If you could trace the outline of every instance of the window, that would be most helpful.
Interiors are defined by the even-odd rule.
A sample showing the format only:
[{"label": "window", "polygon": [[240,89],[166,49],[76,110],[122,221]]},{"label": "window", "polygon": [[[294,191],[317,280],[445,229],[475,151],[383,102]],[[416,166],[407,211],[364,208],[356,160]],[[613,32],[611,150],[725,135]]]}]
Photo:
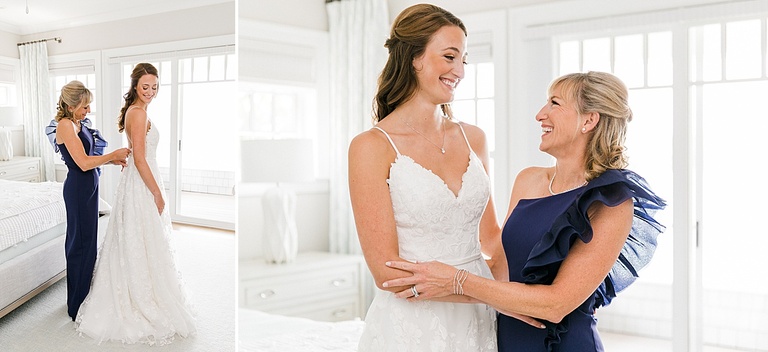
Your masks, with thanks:
[{"label": "window", "polygon": [[[198,223],[209,226],[229,228],[234,227],[235,215],[234,184],[238,157],[235,151],[239,144],[234,131],[238,124],[236,102],[236,55],[228,52],[213,53],[209,53],[149,60],[158,70],[159,86],[158,93],[148,110],[148,116],[161,134],[157,152],[157,159],[162,177],[170,199],[171,214],[175,221]],[[130,74],[137,62],[121,62],[122,91],[127,92],[131,83]]]},{"label": "window", "polygon": [[[86,117],[91,121],[93,128],[101,129],[97,116],[99,115],[99,106],[97,96],[99,93],[96,81],[96,76],[93,64],[85,64],[75,62],[69,63],[53,64],[49,65],[49,73],[51,97],[51,104],[52,114],[56,114],[59,99],[62,87],[72,81],[76,80],[81,82],[92,92],[92,100],[90,105],[91,111]],[[59,154],[54,154],[54,164],[61,165],[65,165]],[[55,116],[50,116],[52,121]]]},{"label": "window", "polygon": [[[480,127],[486,135],[490,158],[488,168],[493,171],[494,163],[494,154],[496,146],[495,138],[496,134],[495,124],[494,85],[494,62],[480,62],[465,64],[465,76],[456,88],[454,99],[451,105],[454,117],[459,120]],[[490,172],[492,185],[494,180],[494,173]]]},{"label": "window", "polygon": [[315,89],[295,86],[255,83],[241,83],[240,102],[239,106],[241,119],[240,128],[243,137],[260,139],[283,138],[312,138],[311,134],[315,131],[315,119],[309,118],[317,108],[317,98]]},{"label": "window", "polygon": [[[667,210],[657,215],[657,220],[668,227],[664,234],[659,236],[656,252],[650,264],[639,273],[641,278],[621,294],[622,298],[600,311],[601,328],[622,330],[621,320],[629,317],[641,327],[632,326],[633,332],[646,335],[667,337],[671,336],[672,241],[674,234],[672,226],[672,154],[672,116],[673,112],[672,65],[672,32],[664,31],[562,41],[558,44],[559,52],[559,75],[574,72],[600,71],[613,73],[625,83],[629,90],[629,104],[633,111],[633,119],[628,126],[626,146],[629,157],[629,168],[646,178],[654,191],[668,202]],[[653,316],[648,316],[645,306],[654,305]]]},{"label": "window", "polygon": [[[696,245],[701,247],[702,266],[693,270],[701,274],[702,298],[700,315],[704,330],[699,332],[705,345],[747,349],[765,348],[761,341],[768,341],[768,329],[763,323],[768,315],[768,284],[759,278],[766,277],[768,262],[762,254],[768,239],[754,224],[761,216],[760,200],[768,194],[749,170],[768,153],[768,147],[762,140],[762,132],[768,125],[763,112],[753,103],[762,101],[768,88],[768,58],[765,49],[768,45],[768,23],[765,17],[746,19],[742,16],[737,20],[691,25],[681,24],[673,31],[643,32],[624,35],[556,40],[559,73],[592,70],[612,71],[625,82],[630,90],[630,104],[634,113],[627,137],[627,146],[630,156],[630,168],[644,176],[658,193],[669,201],[669,208],[661,219],[668,229],[659,239],[657,254],[649,266],[641,271],[639,282],[621,294],[622,298],[599,312],[602,330],[671,338],[671,301],[669,295],[672,279],[671,243],[674,233],[671,220],[674,204],[671,179],[673,170],[694,169],[697,185],[696,194],[697,202],[690,211],[696,214]],[[696,159],[688,163],[674,164],[671,156],[673,132],[693,135]],[[673,115],[673,97],[688,96],[687,115]],[[673,42],[687,44],[687,60],[673,57]],[[693,131],[674,131],[673,119],[688,119]],[[687,79],[675,81],[673,73],[673,60],[687,75]],[[738,321],[746,323],[733,326],[723,321]]]}]

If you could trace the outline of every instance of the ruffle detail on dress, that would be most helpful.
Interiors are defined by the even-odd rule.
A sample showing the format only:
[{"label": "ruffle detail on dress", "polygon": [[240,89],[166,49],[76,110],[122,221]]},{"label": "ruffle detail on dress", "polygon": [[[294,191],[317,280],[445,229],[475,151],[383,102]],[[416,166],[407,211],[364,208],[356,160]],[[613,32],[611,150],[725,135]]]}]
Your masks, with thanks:
[{"label": "ruffle detail on dress", "polygon": [[[94,141],[93,151],[93,155],[103,155],[104,151],[108,144],[108,143],[101,135],[100,131],[97,129],[91,128],[92,124],[91,120],[88,118],[84,118],[81,122],[81,126],[84,126],[90,132],[93,137]],[[48,126],[45,127],[45,132],[50,142],[53,146],[56,153],[59,153],[59,148],[56,142],[56,131],[58,123],[52,119]]]},{"label": "ruffle detail on dress", "polygon": [[634,216],[631,230],[616,262],[611,269],[608,275],[595,292],[595,308],[608,305],[617,294],[635,281],[638,276],[637,272],[650,261],[655,251],[657,236],[664,231],[665,227],[652,218],[656,212],[665,208],[665,201],[653,193],[644,179],[632,171],[626,170],[608,170],[583,188],[576,191],[581,193],[563,214],[556,218],[551,228],[533,248],[522,271],[525,283],[536,284],[551,284],[574,242],[578,239],[586,243],[591,241],[593,233],[587,214],[588,207],[596,201],[612,207],[617,205],[632,197],[634,204]]},{"label": "ruffle detail on dress", "polygon": [[[92,155],[95,155],[99,156],[104,154],[104,149],[108,146],[108,142],[102,137],[100,131],[97,129],[91,128],[92,124],[91,120],[88,118],[84,118],[81,122],[81,127],[85,127],[87,131],[91,133],[94,142],[92,148]],[[48,126],[45,127],[45,132],[50,142],[53,146],[55,153],[59,153],[59,147],[56,141],[56,131],[58,123],[56,120],[51,120]],[[100,166],[95,169],[100,175]]]}]

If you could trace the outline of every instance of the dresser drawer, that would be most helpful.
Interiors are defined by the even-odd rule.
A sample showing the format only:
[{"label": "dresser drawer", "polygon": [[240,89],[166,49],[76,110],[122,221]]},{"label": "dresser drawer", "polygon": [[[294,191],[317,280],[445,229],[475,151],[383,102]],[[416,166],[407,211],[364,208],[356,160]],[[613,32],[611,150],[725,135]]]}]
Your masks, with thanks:
[{"label": "dresser drawer", "polygon": [[9,161],[0,162],[0,179],[34,182],[40,182],[40,159],[31,157],[16,157]]},{"label": "dresser drawer", "polygon": [[334,272],[311,272],[294,275],[290,277],[271,277],[258,280],[250,280],[246,282],[245,303],[248,307],[258,308],[279,302],[289,304],[291,300],[305,297],[309,294],[316,297],[337,296],[346,292],[356,293],[359,284],[358,280],[359,274],[355,267],[341,268]]},{"label": "dresser drawer", "polygon": [[358,318],[357,311],[359,302],[357,302],[356,297],[353,295],[346,297],[339,297],[333,300],[323,302],[319,302],[315,304],[295,304],[290,306],[267,310],[271,313],[292,316],[299,316],[320,321],[343,321]]}]

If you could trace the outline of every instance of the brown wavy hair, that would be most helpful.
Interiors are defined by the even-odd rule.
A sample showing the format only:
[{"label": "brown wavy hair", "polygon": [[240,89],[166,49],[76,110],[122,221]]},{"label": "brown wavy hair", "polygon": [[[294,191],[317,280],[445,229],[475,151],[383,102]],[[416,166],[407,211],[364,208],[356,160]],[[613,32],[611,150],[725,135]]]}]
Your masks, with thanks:
[{"label": "brown wavy hair", "polygon": [[599,114],[599,121],[590,135],[586,153],[586,180],[592,180],[608,169],[619,169],[626,168],[628,164],[628,158],[624,144],[626,139],[627,124],[632,120],[633,114],[628,104],[628,91],[624,83],[617,77],[608,73],[591,71],[586,73],[576,73],[568,74],[558,78],[552,82],[549,89],[550,93],[558,87],[575,102],[578,113],[583,114],[594,112]]},{"label": "brown wavy hair", "polygon": [[73,107],[75,110],[91,103],[93,97],[91,92],[81,81],[73,80],[62,87],[59,99],[56,107],[57,112],[54,118],[57,123],[63,118],[72,119],[74,114],[68,110],[69,107]]},{"label": "brown wavy hair", "polygon": [[148,63],[138,63],[134,68],[131,74],[131,84],[128,92],[123,95],[124,100],[125,102],[120,112],[117,123],[119,132],[122,133],[125,128],[125,117],[128,109],[136,100],[138,96],[136,89],[139,79],[145,75],[149,74],[159,78],[158,71],[154,66]]},{"label": "brown wavy hair", "polygon": [[[398,106],[412,98],[418,88],[418,82],[415,69],[412,64],[413,60],[422,55],[431,37],[440,29],[445,26],[456,26],[462,29],[466,37],[467,32],[463,22],[453,14],[437,6],[429,4],[418,4],[409,7],[404,10],[396,17],[391,28],[390,37],[386,40],[385,45],[389,52],[388,59],[378,79],[378,86],[374,101],[373,113],[375,122],[379,122],[392,112]],[[445,116],[452,117],[449,104],[443,104],[441,107]]]}]

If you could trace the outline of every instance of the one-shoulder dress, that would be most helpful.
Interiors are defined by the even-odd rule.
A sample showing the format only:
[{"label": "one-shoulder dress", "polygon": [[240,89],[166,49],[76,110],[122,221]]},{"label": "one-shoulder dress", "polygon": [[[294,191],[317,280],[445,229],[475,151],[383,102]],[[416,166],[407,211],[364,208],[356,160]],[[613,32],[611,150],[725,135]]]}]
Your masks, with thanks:
[{"label": "one-shoulder dress", "polygon": [[[388,181],[396,224],[400,257],[410,261],[439,261],[465,269],[476,275],[492,278],[490,269],[481,255],[479,237],[479,223],[490,196],[490,182],[480,159],[469,146],[468,167],[462,178],[462,187],[455,195],[440,177],[400,152],[385,130],[379,129],[389,140],[397,155],[391,166]],[[496,310],[484,304],[470,304],[430,301],[410,302],[395,297],[393,293],[378,289],[365,319],[365,328],[360,341],[358,351],[422,351],[449,352],[496,351]]]},{"label": "one-shoulder dress", "polygon": [[[99,170],[94,168],[84,171],[76,164],[65,144],[55,144],[55,123],[52,130],[53,142],[55,150],[61,153],[62,158],[68,170],[66,179],[63,184],[63,196],[65,204],[67,219],[65,246],[65,251],[67,274],[67,307],[68,315],[74,320],[83,301],[89,293],[97,252],[98,214],[99,192]],[[86,155],[92,156],[96,154],[96,143],[93,131],[87,127],[84,120],[80,131],[77,135],[81,141]]]},{"label": "one-shoulder dress", "polygon": [[606,278],[592,295],[559,323],[544,322],[546,329],[535,328],[516,319],[500,314],[498,318],[499,351],[523,351],[527,352],[544,351],[604,351],[596,326],[595,310],[610,303],[617,293],[629,286],[638,276],[637,272],[649,262],[655,250],[657,237],[665,228],[653,218],[655,212],[665,207],[664,200],[656,196],[642,177],[629,170],[609,170],[582,187],[552,196],[533,199],[521,199],[509,217],[503,229],[502,240],[508,260],[510,281],[534,284],[551,284],[557,274],[560,266],[575,241],[590,242],[593,234],[587,215],[587,208],[596,201],[609,206],[615,206],[632,197],[634,204],[634,217],[631,231],[619,257]]}]

